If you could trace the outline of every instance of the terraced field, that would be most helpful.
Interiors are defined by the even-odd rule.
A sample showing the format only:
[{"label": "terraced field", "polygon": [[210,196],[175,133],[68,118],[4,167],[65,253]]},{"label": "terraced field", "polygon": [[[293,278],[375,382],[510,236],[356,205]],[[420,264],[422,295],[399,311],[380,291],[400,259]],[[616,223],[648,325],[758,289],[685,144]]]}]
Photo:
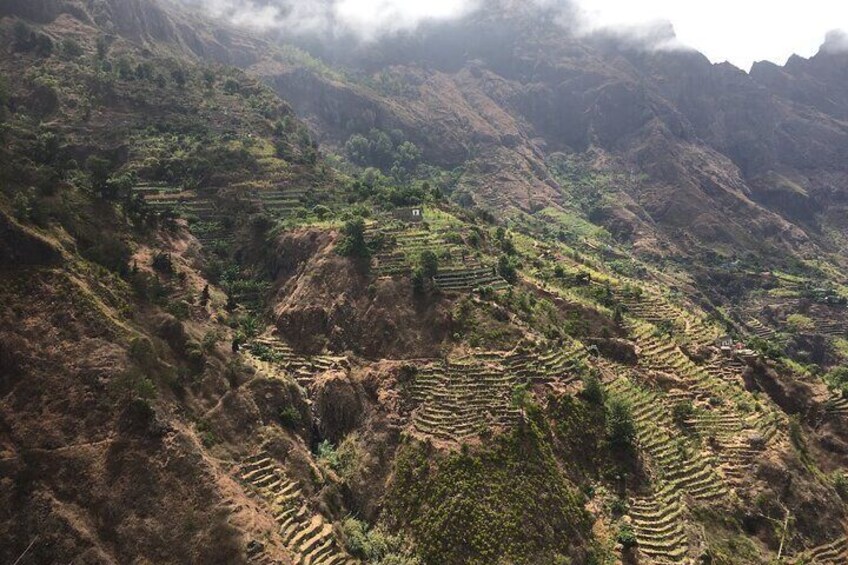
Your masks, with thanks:
[{"label": "terraced field", "polygon": [[655,562],[681,562],[688,551],[689,541],[683,526],[685,522],[685,509],[678,496],[665,492],[659,492],[655,496],[641,498],[631,501],[629,512],[637,539],[640,551],[651,557]]},{"label": "terraced field", "polygon": [[848,562],[848,537],[842,536],[834,541],[809,550],[789,561],[793,565],[843,565]]},{"label": "terraced field", "polygon": [[626,307],[629,317],[657,325],[671,322],[680,340],[687,345],[694,348],[712,344],[721,332],[706,321],[703,317],[696,314],[671,302],[650,288],[638,294],[620,289],[613,292],[621,304]]},{"label": "terraced field", "polygon": [[[255,492],[274,518],[279,527],[278,531],[282,542],[293,557],[293,563],[300,565],[352,565],[360,562],[346,554],[336,537],[332,523],[328,522],[320,513],[311,510],[296,481],[291,480],[269,454],[263,451],[244,460],[237,470],[238,478]],[[270,562],[265,552],[256,552],[253,563],[266,563]]]},{"label": "terraced field", "polygon": [[284,188],[278,188],[266,190],[252,190],[247,194],[250,200],[271,216],[279,218],[285,218],[289,216],[297,209],[304,206],[307,199],[308,191],[305,187],[293,187],[289,186]]},{"label": "terraced field", "polygon": [[413,397],[420,405],[413,418],[413,426],[418,432],[442,439],[458,441],[478,434],[489,426],[510,426],[516,423],[519,417],[519,410],[512,404],[512,394],[517,381],[496,365],[449,362],[445,364],[433,364],[419,370],[412,391]]},{"label": "terraced field", "polygon": [[768,339],[774,336],[775,332],[771,329],[767,327],[757,318],[750,318],[745,324],[752,335],[761,339]]},{"label": "terraced field", "polygon": [[256,366],[264,368],[271,374],[282,372],[294,378],[298,384],[305,388],[309,386],[316,375],[334,368],[346,367],[347,359],[342,357],[324,355],[306,356],[299,355],[283,340],[267,332],[262,336],[258,337],[247,346],[247,353],[251,359],[251,363]]},{"label": "terraced field", "polygon": [[494,267],[477,266],[465,268],[442,270],[434,277],[434,281],[437,287],[443,291],[467,291],[488,286],[494,290],[502,290],[508,288],[509,284],[501,277],[497,273]]},{"label": "terraced field", "polygon": [[630,513],[640,550],[650,557],[660,562],[681,562],[688,551],[689,542],[684,530],[686,510],[684,495],[700,502],[712,501],[730,495],[720,474],[716,472],[714,459],[691,443],[680,439],[672,433],[671,402],[665,395],[641,388],[625,377],[618,377],[607,385],[608,392],[631,406],[636,426],[638,448],[647,458],[653,480],[655,495],[632,501]]},{"label": "terraced field", "polygon": [[558,383],[564,385],[574,381],[581,372],[580,366],[588,355],[584,348],[572,344],[566,347],[550,346],[541,350],[518,350],[510,352],[481,352],[467,358],[455,361],[436,361],[422,362],[412,387],[412,397],[419,405],[413,417],[413,427],[419,433],[449,441],[459,441],[477,435],[490,426],[509,427],[514,425],[520,416],[520,409],[515,405],[513,397],[517,387],[522,385]]},{"label": "terraced field", "polygon": [[686,389],[693,398],[720,399],[727,410],[742,410],[736,407],[751,407],[740,415],[764,436],[767,441],[778,439],[779,423],[786,421],[773,406],[765,404],[757,404],[758,410],[750,405],[755,401],[736,379],[730,382],[724,378],[722,365],[713,364],[697,365],[683,353],[672,340],[659,337],[655,328],[649,324],[637,324],[632,327],[636,344],[640,349],[640,364],[647,369],[672,374],[684,379]]}]

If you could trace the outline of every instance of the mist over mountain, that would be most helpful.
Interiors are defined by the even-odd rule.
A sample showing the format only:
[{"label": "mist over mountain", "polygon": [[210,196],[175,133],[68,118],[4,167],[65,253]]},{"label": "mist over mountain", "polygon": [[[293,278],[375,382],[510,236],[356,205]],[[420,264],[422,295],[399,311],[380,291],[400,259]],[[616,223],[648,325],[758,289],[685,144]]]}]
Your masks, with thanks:
[{"label": "mist over mountain", "polygon": [[848,61],[846,34],[833,30],[814,57],[755,63],[748,73],[682,45],[669,21],[608,27],[580,2],[491,0],[421,4],[349,0],[6,0],[0,9],[0,563],[245,563],[261,565],[672,564],[842,564],[848,561]]}]

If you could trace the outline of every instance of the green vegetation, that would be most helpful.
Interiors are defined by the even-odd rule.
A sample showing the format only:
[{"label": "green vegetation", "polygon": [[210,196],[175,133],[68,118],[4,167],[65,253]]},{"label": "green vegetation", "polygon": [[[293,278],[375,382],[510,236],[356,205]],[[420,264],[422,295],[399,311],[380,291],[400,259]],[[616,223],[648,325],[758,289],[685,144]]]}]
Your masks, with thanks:
[{"label": "green vegetation", "polygon": [[339,254],[352,257],[363,258],[370,258],[371,252],[365,240],[365,223],[361,217],[346,221],[342,230],[343,237],[336,247]]},{"label": "green vegetation", "polygon": [[346,517],[342,523],[342,530],[347,550],[354,556],[365,561],[370,564],[381,565],[420,565],[419,559],[407,551],[400,537],[388,534],[378,528],[369,529],[367,523],[352,517]]},{"label": "green vegetation", "polygon": [[813,320],[806,316],[796,313],[788,316],[786,322],[791,329],[797,332],[812,332],[815,328],[815,324]]},{"label": "green vegetation", "polygon": [[450,563],[489,564],[503,559],[515,563],[552,562],[555,553],[566,555],[577,547],[577,540],[588,538],[588,523],[577,494],[558,468],[540,424],[531,421],[528,426],[493,440],[492,445],[472,454],[469,450],[437,457],[422,443],[412,442],[402,445],[395,460],[395,482],[387,498],[387,509],[392,521],[410,527],[425,563]]},{"label": "green vegetation", "polygon": [[584,387],[582,393],[582,397],[588,402],[599,406],[604,404],[605,398],[605,393],[600,379],[594,374],[589,374],[584,380]]},{"label": "green vegetation", "polygon": [[607,408],[608,412],[607,421],[607,437],[613,450],[625,453],[630,453],[634,449],[635,431],[635,426],[630,405],[620,399],[614,398],[608,401]]}]

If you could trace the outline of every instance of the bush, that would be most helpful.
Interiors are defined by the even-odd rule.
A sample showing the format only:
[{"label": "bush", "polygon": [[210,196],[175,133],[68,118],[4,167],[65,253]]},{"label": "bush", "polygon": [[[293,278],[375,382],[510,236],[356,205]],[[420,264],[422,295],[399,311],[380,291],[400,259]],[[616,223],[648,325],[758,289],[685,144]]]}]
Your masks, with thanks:
[{"label": "bush", "polygon": [[789,434],[792,444],[802,453],[806,453],[807,448],[802,426],[801,424],[800,417],[796,414],[790,415],[789,426]]},{"label": "bush", "polygon": [[206,358],[201,344],[195,341],[189,341],[186,345],[186,349],[185,353],[186,359],[189,369],[194,375],[198,375],[202,373],[206,366]]},{"label": "bush", "polygon": [[637,541],[635,533],[630,524],[622,524],[617,535],[617,541],[626,549],[631,548],[637,545]]},{"label": "bush", "polygon": [[165,274],[174,274],[174,269],[170,254],[163,252],[157,252],[152,259],[152,266],[155,271]]},{"label": "bush", "polygon": [[317,205],[312,209],[312,213],[320,220],[322,221],[332,216],[332,212],[327,206],[321,205]]},{"label": "bush", "polygon": [[12,203],[13,214],[16,219],[23,222],[27,222],[32,219],[33,207],[33,198],[25,191],[20,191],[16,193]]},{"label": "bush", "polygon": [[123,276],[129,274],[129,261],[131,257],[131,251],[128,245],[120,240],[107,237],[102,239],[97,243],[87,247],[83,247],[81,251],[84,257],[94,262],[99,264],[109,270]]},{"label": "bush", "polygon": [[128,354],[131,360],[138,364],[142,368],[148,370],[152,368],[156,362],[156,354],[152,342],[148,339],[144,337],[135,337],[130,343]]},{"label": "bush", "polygon": [[352,517],[348,517],[342,523],[342,529],[346,548],[350,554],[371,563],[377,563],[381,565],[418,565],[419,561],[415,558],[404,554],[400,538],[385,533],[379,528],[369,529],[367,523]]},{"label": "bush", "polygon": [[786,322],[790,327],[792,329],[797,332],[812,332],[815,328],[815,324],[813,320],[806,316],[797,313],[787,316]]},{"label": "bush", "polygon": [[611,513],[615,516],[621,516],[627,512],[628,507],[626,502],[621,498],[615,498],[610,505],[610,509]]},{"label": "bush", "polygon": [[300,426],[302,421],[300,412],[293,406],[288,406],[281,409],[279,413],[279,418],[282,425],[287,428],[291,429],[295,429]]},{"label": "bush", "polygon": [[601,382],[596,375],[593,374],[586,377],[584,381],[584,388],[581,394],[586,401],[592,404],[599,405],[603,405],[605,398],[605,393]]},{"label": "bush", "polygon": [[694,413],[694,404],[688,400],[687,401],[675,404],[672,409],[672,416],[674,421],[679,427],[683,427],[686,425],[686,421],[691,418]]},{"label": "bush", "polygon": [[424,275],[423,271],[420,266],[414,269],[411,276],[413,291],[416,295],[420,295],[425,293],[427,287],[426,283],[426,279]]},{"label": "bush", "polygon": [[341,459],[335,447],[328,440],[324,440],[319,443],[317,450],[317,458],[335,471],[340,472],[342,465]]}]

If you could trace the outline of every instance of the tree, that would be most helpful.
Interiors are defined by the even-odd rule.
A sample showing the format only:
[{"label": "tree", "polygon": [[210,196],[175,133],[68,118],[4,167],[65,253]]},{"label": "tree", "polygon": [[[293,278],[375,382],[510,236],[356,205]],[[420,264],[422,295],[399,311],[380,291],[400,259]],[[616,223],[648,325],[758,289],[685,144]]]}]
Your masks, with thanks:
[{"label": "tree", "polygon": [[431,278],[438,273],[438,256],[431,250],[426,250],[420,254],[420,266],[422,270],[422,274],[427,278]]},{"label": "tree", "polygon": [[14,44],[16,50],[25,52],[34,48],[35,44],[35,33],[31,30],[27,24],[20,20],[16,22],[14,29]]},{"label": "tree", "polygon": [[134,77],[132,67],[130,60],[126,57],[121,57],[117,62],[115,67],[119,78],[123,80],[130,80]]},{"label": "tree", "polygon": [[511,284],[515,284],[518,278],[517,271],[514,261],[506,255],[500,255],[498,263],[498,274]]},{"label": "tree", "polygon": [[675,404],[672,409],[672,419],[681,428],[685,426],[694,413],[694,404],[689,400]]},{"label": "tree", "polygon": [[614,398],[609,401],[607,408],[607,430],[608,440],[612,448],[622,451],[628,451],[632,450],[636,435],[634,422],[630,405],[619,399]]},{"label": "tree", "polygon": [[132,189],[135,185],[135,178],[133,174],[129,173],[123,173],[118,175],[113,175],[108,178],[101,192],[104,198],[112,200],[122,198],[128,200],[132,193]]},{"label": "tree", "polygon": [[370,156],[370,144],[367,138],[359,134],[353,134],[348,140],[345,145],[345,151],[352,162],[358,165],[365,166],[369,164]]},{"label": "tree", "polygon": [[170,253],[161,252],[157,252],[152,259],[152,268],[158,272],[166,274],[173,274],[174,269]]},{"label": "tree", "polygon": [[393,162],[394,152],[394,145],[391,138],[386,132],[377,129],[373,129],[369,132],[370,146],[370,162],[384,170],[390,168]]},{"label": "tree", "polygon": [[69,37],[62,40],[61,44],[61,52],[65,57],[70,58],[77,58],[83,55],[84,51],[81,45],[74,39]]},{"label": "tree", "polygon": [[43,57],[48,57],[52,54],[53,50],[53,43],[52,39],[48,36],[43,34],[38,34],[35,41],[35,50],[37,54]]},{"label": "tree", "polygon": [[208,303],[210,299],[210,293],[209,286],[207,283],[203,288],[200,299],[200,304],[205,307]]},{"label": "tree", "polygon": [[210,90],[214,87],[216,76],[213,70],[208,68],[203,70],[203,80],[205,85],[208,90]]},{"label": "tree", "polygon": [[179,88],[183,88],[186,84],[187,80],[187,76],[185,70],[181,67],[177,67],[171,71],[171,75],[173,80]]},{"label": "tree", "polygon": [[343,238],[337,246],[338,253],[345,256],[359,257],[364,258],[370,256],[370,251],[365,240],[365,221],[361,218],[354,218],[346,222],[342,230]]},{"label": "tree", "polygon": [[109,42],[105,36],[99,36],[96,42],[96,51],[98,60],[105,60],[108,54],[109,46]]},{"label": "tree", "polygon": [[223,88],[225,93],[232,95],[237,94],[240,90],[240,83],[233,78],[227,78],[225,82]]},{"label": "tree", "polygon": [[89,174],[93,190],[103,193],[106,186],[112,166],[110,161],[97,155],[90,155],[86,161],[86,168]]}]

